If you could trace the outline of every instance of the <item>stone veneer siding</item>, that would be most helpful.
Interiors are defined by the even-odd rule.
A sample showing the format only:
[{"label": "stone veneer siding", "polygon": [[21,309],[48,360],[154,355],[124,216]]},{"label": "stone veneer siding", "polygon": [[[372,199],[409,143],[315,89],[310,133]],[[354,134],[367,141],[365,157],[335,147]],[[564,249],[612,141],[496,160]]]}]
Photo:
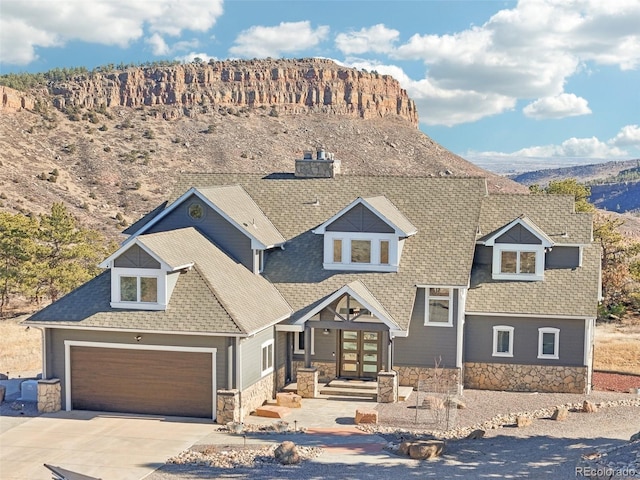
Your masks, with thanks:
[{"label": "stone veneer siding", "polygon": [[492,390],[535,392],[556,393],[587,393],[587,379],[588,371],[587,367],[548,366],[542,365],[525,365],[494,363],[464,363],[464,384],[466,388]]},{"label": "stone veneer siding", "polygon": [[[312,367],[317,368],[318,372],[318,381],[323,383],[327,383],[337,377],[336,366],[336,362],[334,361],[329,362],[317,361],[311,361]],[[304,368],[304,361],[293,361],[293,379],[296,380],[297,378],[297,372],[299,368]]]},{"label": "stone veneer siding", "polygon": [[395,403],[398,399],[398,395],[397,372],[379,372],[377,378],[377,403]]},{"label": "stone veneer siding", "polygon": [[244,418],[257,408],[263,405],[265,401],[273,399],[274,391],[275,374],[271,373],[245,389],[241,393],[241,419],[244,420]]},{"label": "stone veneer siding", "polygon": [[398,384],[402,386],[411,386],[418,389],[418,383],[430,380],[435,381],[439,379],[448,385],[455,386],[460,384],[460,369],[456,368],[440,368],[428,367],[406,366],[394,366],[393,370],[397,371],[398,375]]},{"label": "stone veneer siding", "polygon": [[318,382],[318,372],[316,368],[312,367],[313,368],[301,368],[298,370],[297,387],[297,394],[304,398],[315,398],[319,395]]},{"label": "stone veneer siding", "polygon": [[225,425],[230,422],[240,422],[239,390],[234,389],[232,390],[217,390],[216,421],[219,424]]},{"label": "stone veneer siding", "polygon": [[61,387],[60,380],[56,378],[57,379],[42,379],[38,381],[37,388],[37,406],[38,412],[45,413],[49,413],[56,412],[61,410]]}]

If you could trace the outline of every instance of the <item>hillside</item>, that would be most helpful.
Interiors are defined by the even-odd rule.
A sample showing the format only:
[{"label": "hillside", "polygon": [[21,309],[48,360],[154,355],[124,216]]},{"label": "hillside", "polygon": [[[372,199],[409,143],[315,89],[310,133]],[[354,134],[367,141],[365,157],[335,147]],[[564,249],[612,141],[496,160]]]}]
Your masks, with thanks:
[{"label": "hillside", "polygon": [[0,208],[7,211],[42,212],[55,201],[64,201],[80,219],[112,236],[158,204],[170,190],[180,172],[257,172],[292,171],[295,158],[301,158],[303,151],[321,146],[341,160],[344,174],[435,176],[486,176],[491,191],[527,191],[521,186],[506,178],[488,172],[451,153],[418,130],[416,106],[392,77],[343,68],[327,60],[306,59],[302,60],[256,60],[127,69],[123,71],[93,72],[70,79],[53,81],[24,93],[1,86],[3,98],[0,120]]},{"label": "hillside", "polygon": [[546,186],[550,181],[568,178],[573,178],[582,183],[591,182],[617,176],[620,172],[638,167],[639,160],[635,159],[624,161],[615,161],[586,165],[531,171],[509,176],[512,180],[528,186],[535,184],[542,186]]}]

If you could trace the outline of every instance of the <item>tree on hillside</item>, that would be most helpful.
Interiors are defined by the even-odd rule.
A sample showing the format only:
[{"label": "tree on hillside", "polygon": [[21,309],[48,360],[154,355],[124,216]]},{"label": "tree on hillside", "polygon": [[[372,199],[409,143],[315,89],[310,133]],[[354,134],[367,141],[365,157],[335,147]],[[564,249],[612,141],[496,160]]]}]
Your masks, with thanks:
[{"label": "tree on hillside", "polygon": [[22,287],[27,280],[28,271],[27,267],[32,258],[35,247],[34,238],[38,223],[33,219],[21,214],[12,214],[5,212],[0,212],[0,317],[2,316],[5,308],[9,302],[10,296],[21,291]]},{"label": "tree on hillside", "polygon": [[594,205],[589,202],[589,199],[591,192],[589,187],[579,183],[574,179],[565,179],[563,180],[551,181],[548,186],[543,188],[538,185],[533,185],[529,187],[531,193],[563,194],[568,195],[573,195],[575,199],[575,206],[576,212],[591,212],[595,211]]},{"label": "tree on hillside", "polygon": [[54,301],[97,274],[99,270],[97,265],[109,252],[105,239],[99,232],[82,227],[62,203],[54,203],[49,214],[40,215],[38,228],[36,234],[36,243],[35,252],[31,265],[33,282],[30,286],[32,296],[38,301],[45,295]]}]

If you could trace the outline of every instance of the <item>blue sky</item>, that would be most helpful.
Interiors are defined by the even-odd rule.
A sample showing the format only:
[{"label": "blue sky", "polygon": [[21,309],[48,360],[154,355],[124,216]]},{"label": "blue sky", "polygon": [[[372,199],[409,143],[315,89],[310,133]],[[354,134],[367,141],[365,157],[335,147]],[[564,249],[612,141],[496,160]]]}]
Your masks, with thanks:
[{"label": "blue sky", "polygon": [[102,65],[172,59],[280,58],[323,57],[351,66],[393,75],[417,103],[421,130],[448,149],[476,163],[500,171],[590,163],[597,161],[640,158],[640,0],[525,0],[521,1],[399,0],[0,0],[0,73],[45,71],[57,67],[84,66],[90,69]]}]

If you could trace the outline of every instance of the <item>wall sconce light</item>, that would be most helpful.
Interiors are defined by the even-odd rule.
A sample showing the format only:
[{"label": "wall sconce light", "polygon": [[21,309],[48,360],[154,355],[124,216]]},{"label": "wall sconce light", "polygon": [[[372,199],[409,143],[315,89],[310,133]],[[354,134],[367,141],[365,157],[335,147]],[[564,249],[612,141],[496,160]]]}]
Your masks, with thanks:
[{"label": "wall sconce light", "polygon": [[328,328],[324,328],[326,329],[323,329],[323,335],[329,335],[330,331]]},{"label": "wall sconce light", "polygon": [[138,335],[134,337],[137,342],[140,342],[142,340],[142,336],[140,335]]}]

